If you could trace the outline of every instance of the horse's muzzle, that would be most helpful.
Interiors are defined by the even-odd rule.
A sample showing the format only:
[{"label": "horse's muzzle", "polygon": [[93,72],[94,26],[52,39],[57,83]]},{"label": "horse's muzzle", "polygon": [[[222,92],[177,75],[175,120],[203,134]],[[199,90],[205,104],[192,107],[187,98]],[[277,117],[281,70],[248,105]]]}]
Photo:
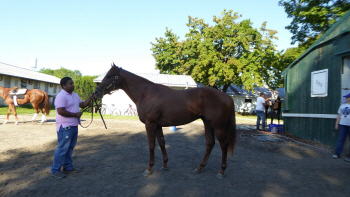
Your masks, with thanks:
[{"label": "horse's muzzle", "polygon": [[94,92],[94,94],[96,98],[101,99],[103,95],[103,90],[98,87],[97,87]]}]

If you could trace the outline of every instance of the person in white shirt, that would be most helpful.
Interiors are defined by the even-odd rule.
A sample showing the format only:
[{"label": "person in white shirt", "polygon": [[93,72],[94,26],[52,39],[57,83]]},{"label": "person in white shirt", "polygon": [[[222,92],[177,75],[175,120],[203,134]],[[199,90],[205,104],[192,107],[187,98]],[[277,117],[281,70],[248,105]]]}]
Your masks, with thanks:
[{"label": "person in white shirt", "polygon": [[[345,140],[348,135],[350,140],[350,93],[343,97],[346,97],[346,104],[342,104],[339,108],[338,110],[338,114],[335,126],[336,131],[337,130],[339,130],[339,138],[335,152],[333,156],[334,159],[339,158],[343,150],[343,145]],[[343,160],[350,162],[350,158],[346,158]]]},{"label": "person in white shirt", "polygon": [[261,92],[259,97],[257,99],[256,111],[257,115],[257,130],[259,130],[260,122],[261,119],[262,121],[262,129],[260,130],[264,131],[265,129],[265,121],[266,119],[264,111],[265,107],[263,107],[269,104],[268,102],[265,102],[269,100],[270,99],[265,99],[265,93]]}]

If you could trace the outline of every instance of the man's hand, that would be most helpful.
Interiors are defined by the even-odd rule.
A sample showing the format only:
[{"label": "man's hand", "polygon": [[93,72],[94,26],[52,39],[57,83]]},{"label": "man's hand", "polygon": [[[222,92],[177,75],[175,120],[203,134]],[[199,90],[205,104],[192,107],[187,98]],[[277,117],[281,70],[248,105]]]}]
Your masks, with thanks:
[{"label": "man's hand", "polygon": [[82,116],[82,112],[77,112],[76,115],[77,118],[80,118]]},{"label": "man's hand", "polygon": [[90,101],[93,97],[94,99],[94,93],[92,93],[89,97]]}]

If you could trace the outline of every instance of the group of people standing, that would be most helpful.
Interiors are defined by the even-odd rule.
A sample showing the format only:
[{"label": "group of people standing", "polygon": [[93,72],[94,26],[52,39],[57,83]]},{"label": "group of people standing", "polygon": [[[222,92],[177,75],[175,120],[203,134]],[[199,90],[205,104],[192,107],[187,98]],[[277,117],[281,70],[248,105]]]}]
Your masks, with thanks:
[{"label": "group of people standing", "polygon": [[[334,155],[332,157],[336,159],[340,157],[343,150],[343,146],[347,136],[349,136],[349,141],[350,139],[350,93],[344,96],[346,99],[346,104],[342,104],[339,108],[338,110],[338,114],[335,125],[335,129],[340,131],[339,132],[339,137],[335,151]],[[264,113],[265,106],[269,104],[268,102],[271,98],[264,98],[266,97],[265,93],[262,92],[258,98],[257,99],[256,112],[257,116],[257,120],[256,129],[259,131],[265,131],[265,124],[266,120],[265,111]],[[348,157],[343,160],[350,162],[350,157]],[[262,127],[260,130],[260,120],[262,120]],[[350,151],[350,146],[349,149]]]}]

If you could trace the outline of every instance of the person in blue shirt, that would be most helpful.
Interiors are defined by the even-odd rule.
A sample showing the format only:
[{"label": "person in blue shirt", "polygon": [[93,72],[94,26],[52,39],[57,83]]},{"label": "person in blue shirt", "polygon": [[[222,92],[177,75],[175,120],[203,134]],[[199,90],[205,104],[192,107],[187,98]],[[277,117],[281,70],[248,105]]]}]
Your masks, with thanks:
[{"label": "person in blue shirt", "polygon": [[[340,158],[341,154],[343,150],[343,145],[348,135],[350,140],[350,94],[350,93],[344,96],[345,98],[346,96],[346,104],[343,104],[339,107],[338,112],[337,121],[336,119],[335,128],[337,130],[339,130],[339,137],[338,141],[333,158]],[[343,160],[350,162],[350,157],[346,158]]]}]

